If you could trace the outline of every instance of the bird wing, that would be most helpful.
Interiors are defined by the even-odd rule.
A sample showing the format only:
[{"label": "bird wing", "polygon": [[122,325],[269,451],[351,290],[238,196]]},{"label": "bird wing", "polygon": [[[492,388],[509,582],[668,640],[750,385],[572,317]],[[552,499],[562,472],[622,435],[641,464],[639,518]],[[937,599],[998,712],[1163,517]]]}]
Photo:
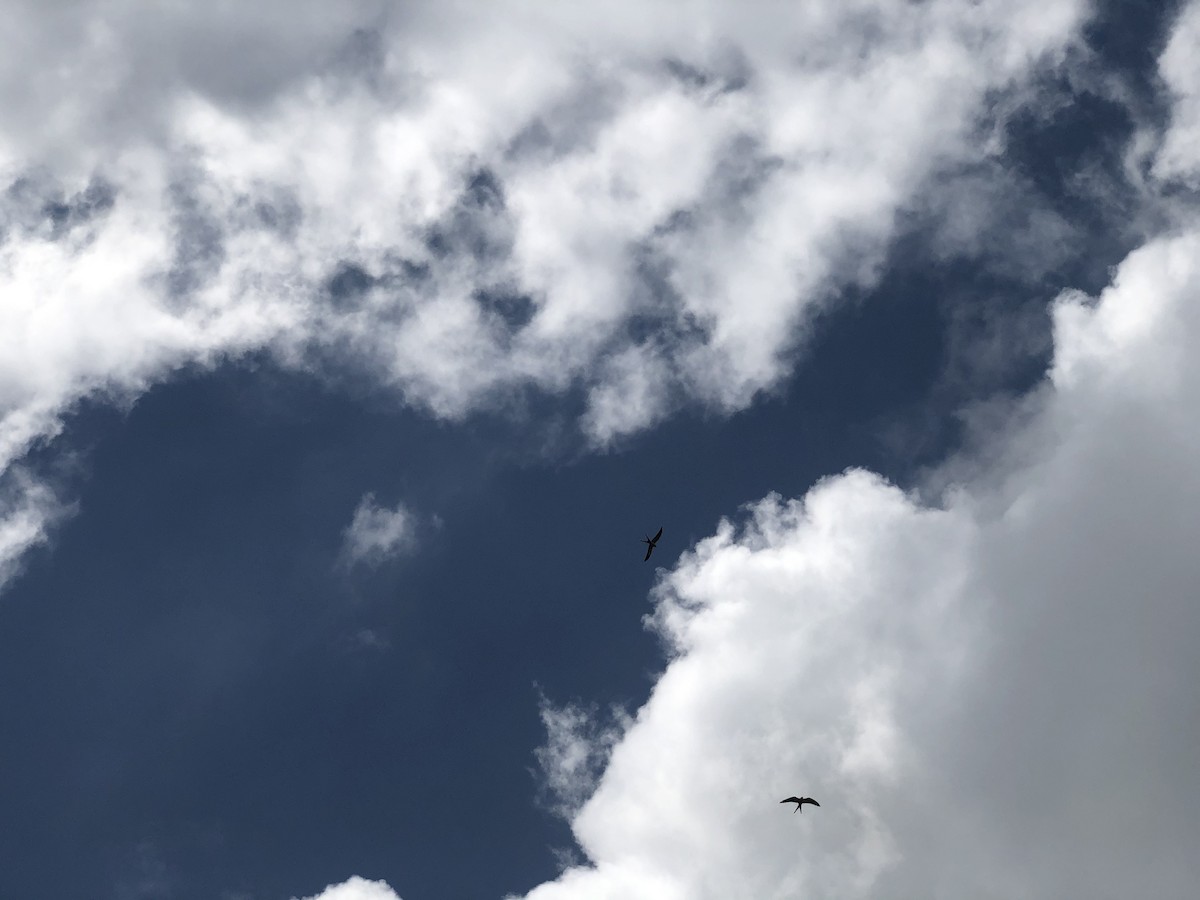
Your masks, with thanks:
[{"label": "bird wing", "polygon": [[652,543],[656,543],[660,538],[663,532],[663,528],[661,526],[660,528],[652,540]]},{"label": "bird wing", "polygon": [[805,798],[800,801],[801,804],[806,803],[819,807],[820,805],[818,802],[811,798]]},{"label": "bird wing", "polygon": [[801,798],[795,797],[790,797],[780,801],[780,803],[795,802],[799,804],[803,802]]},{"label": "bird wing", "polygon": [[655,546],[651,543],[647,542],[648,544],[647,550],[643,561],[648,561]]}]

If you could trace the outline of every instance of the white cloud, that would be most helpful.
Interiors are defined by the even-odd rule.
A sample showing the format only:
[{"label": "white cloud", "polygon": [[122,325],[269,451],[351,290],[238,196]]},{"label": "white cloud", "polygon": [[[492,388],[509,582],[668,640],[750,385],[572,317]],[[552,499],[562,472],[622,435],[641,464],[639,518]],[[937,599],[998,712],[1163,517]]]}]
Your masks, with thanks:
[{"label": "white cloud", "polygon": [[[0,468],[19,460],[33,442],[58,433],[64,413],[85,396],[133,397],[185,365],[211,366],[264,347],[289,366],[314,367],[335,353],[438,416],[458,418],[529,385],[555,394],[577,386],[590,396],[582,426],[598,446],[645,427],[687,402],[735,411],[788,375],[799,331],[813,310],[851,283],[871,281],[893,233],[896,214],[947,165],[981,156],[975,133],[997,93],[1020,95],[1023,79],[1038,66],[1054,64],[1075,37],[1084,4],[1078,0],[907,3],[709,4],[407,4],[176,4],[150,14],[123,3],[22,4],[10,53],[0,64],[0,177],[13,185],[0,204]],[[330,284],[349,263],[356,274],[331,296]]]},{"label": "white cloud", "polygon": [[402,504],[398,504],[394,510],[377,506],[373,494],[368,493],[363,497],[355,510],[351,524],[345,530],[342,554],[344,560],[351,564],[377,565],[387,559],[409,551],[414,546],[416,525],[413,514]]},{"label": "white cloud", "polygon": [[319,894],[306,898],[302,900],[400,900],[399,896],[383,881],[372,881],[356,876],[343,883],[329,886]]},{"label": "white cloud", "polygon": [[[1000,458],[931,509],[867,472],[851,471],[818,484],[803,500],[763,499],[740,528],[726,521],[659,584],[654,622],[672,655],[648,702],[616,747],[595,792],[572,823],[589,863],[529,892],[528,898],[939,897],[1190,896],[1194,891],[1194,847],[1200,838],[1200,781],[1194,763],[1200,720],[1197,703],[1200,561],[1193,544],[1200,527],[1200,362],[1190,350],[1200,338],[1200,231],[1152,242],[1128,257],[1101,298],[1064,294],[1055,308],[1055,363],[1021,425],[1006,423],[991,436]],[[817,797],[823,807],[794,817],[777,800],[799,791]]]},{"label": "white cloud", "polygon": [[1172,121],[1154,164],[1155,172],[1161,178],[1178,178],[1194,188],[1200,185],[1200,162],[1196,149],[1200,144],[1200,61],[1195,50],[1200,43],[1200,4],[1193,2],[1183,8],[1176,23],[1170,39],[1159,61],[1159,73],[1171,94],[1173,101]]},{"label": "white cloud", "polygon": [[50,488],[32,477],[21,468],[9,470],[4,481],[0,481],[0,585],[4,584],[19,568],[24,554],[32,547],[45,543],[48,539],[48,529],[70,510]]},{"label": "white cloud", "polygon": [[604,361],[600,383],[591,392],[589,407],[581,423],[584,430],[596,443],[603,444],[618,436],[637,430],[647,422],[662,418],[669,398],[665,389],[671,382],[670,366],[659,354],[643,346],[625,348]]}]

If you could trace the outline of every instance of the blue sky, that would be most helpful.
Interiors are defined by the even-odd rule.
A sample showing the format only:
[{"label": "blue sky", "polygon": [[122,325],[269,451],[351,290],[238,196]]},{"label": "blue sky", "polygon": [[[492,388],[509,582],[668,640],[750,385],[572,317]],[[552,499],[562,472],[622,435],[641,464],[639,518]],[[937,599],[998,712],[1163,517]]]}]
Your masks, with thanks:
[{"label": "blue sky", "polygon": [[[401,5],[362,1],[151,10],[98,2],[20,12],[16,50],[0,66],[0,638],[0,897],[200,900],[502,898],[1189,896],[1200,829],[1197,584],[1200,290],[1199,4],[1018,2],[743,4]],[[822,801],[799,817],[777,803],[793,793]],[[640,538],[665,529],[649,564]]]}]

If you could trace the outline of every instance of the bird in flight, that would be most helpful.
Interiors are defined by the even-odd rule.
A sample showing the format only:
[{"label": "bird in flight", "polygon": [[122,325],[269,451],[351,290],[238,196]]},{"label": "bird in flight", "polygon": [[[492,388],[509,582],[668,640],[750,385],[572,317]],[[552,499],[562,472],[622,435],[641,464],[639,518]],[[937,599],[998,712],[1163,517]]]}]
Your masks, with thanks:
[{"label": "bird in flight", "polygon": [[653,538],[646,537],[642,541],[648,545],[644,561],[647,561],[650,557],[657,544],[663,532],[662,526]]},{"label": "bird in flight", "polygon": [[793,802],[797,804],[797,806],[793,813],[801,811],[803,805],[807,803],[819,807],[820,805],[816,800],[806,797],[795,797],[793,796],[780,801],[782,803]]}]

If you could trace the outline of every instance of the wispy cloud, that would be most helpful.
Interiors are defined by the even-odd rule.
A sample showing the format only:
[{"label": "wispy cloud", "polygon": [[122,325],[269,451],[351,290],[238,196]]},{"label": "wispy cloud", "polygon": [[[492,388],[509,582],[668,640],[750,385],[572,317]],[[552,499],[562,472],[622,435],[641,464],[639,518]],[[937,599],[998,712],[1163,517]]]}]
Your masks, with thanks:
[{"label": "wispy cloud", "polygon": [[537,776],[543,803],[553,813],[567,819],[572,818],[592,793],[608,760],[609,753],[631,722],[622,710],[614,709],[602,716],[597,708],[574,703],[556,707],[543,694],[539,700],[539,712],[547,737],[546,742],[534,752],[538,766]]},{"label": "wispy cloud", "polygon": [[23,556],[30,548],[48,542],[48,532],[55,522],[70,511],[70,506],[62,501],[48,485],[40,481],[21,468],[15,467],[0,476],[0,587],[20,569]]},{"label": "wispy cloud", "polygon": [[393,509],[377,506],[373,494],[367,493],[361,500],[354,513],[352,521],[343,534],[342,558],[347,565],[364,564],[373,566],[413,550],[416,543],[416,521],[414,516],[403,504],[399,504]]}]

